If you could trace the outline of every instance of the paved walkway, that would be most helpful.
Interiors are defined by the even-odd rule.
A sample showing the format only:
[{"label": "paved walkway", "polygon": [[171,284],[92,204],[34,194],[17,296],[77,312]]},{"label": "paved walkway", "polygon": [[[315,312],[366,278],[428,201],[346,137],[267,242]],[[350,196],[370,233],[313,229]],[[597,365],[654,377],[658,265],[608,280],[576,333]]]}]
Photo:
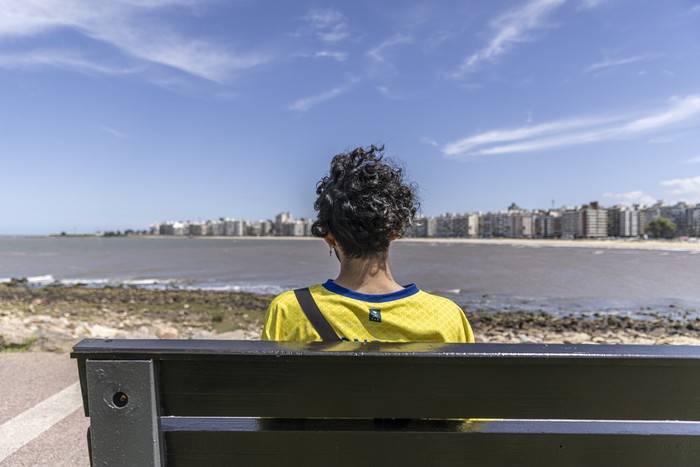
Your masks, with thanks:
[{"label": "paved walkway", "polygon": [[77,375],[76,363],[65,354],[39,353],[0,353],[0,466],[52,466],[80,467],[89,465],[86,437],[88,419],[84,416]]}]

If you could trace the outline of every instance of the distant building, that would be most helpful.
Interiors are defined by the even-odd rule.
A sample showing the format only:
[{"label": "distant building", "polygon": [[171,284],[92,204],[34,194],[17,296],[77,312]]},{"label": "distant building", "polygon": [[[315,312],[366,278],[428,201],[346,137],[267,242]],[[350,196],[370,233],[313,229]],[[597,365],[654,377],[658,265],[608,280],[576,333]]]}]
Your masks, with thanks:
[{"label": "distant building", "polygon": [[691,236],[696,237],[700,236],[700,205],[696,205],[693,207],[688,209],[687,214],[688,235]]},{"label": "distant building", "polygon": [[189,235],[194,236],[204,236],[208,235],[209,229],[209,225],[203,222],[194,222],[189,224]]},{"label": "distant building", "polygon": [[535,219],[535,236],[538,238],[557,238],[562,236],[562,221],[561,214],[557,211],[549,211],[545,213],[538,214]]},{"label": "distant building", "polygon": [[582,228],[584,238],[603,238],[607,237],[607,210],[599,206],[598,202],[593,202],[588,205],[584,205],[581,210]]},{"label": "distant building", "polygon": [[[284,226],[293,222],[293,218],[291,212],[282,212],[275,217],[275,226],[274,224],[276,235],[286,235]],[[289,229],[287,227],[287,232]]]},{"label": "distant building", "polygon": [[672,206],[662,206],[660,209],[660,214],[674,222],[676,226],[676,230],[677,234],[687,236],[690,234],[690,230],[687,217],[687,213],[690,207],[684,202],[679,202]]},{"label": "distant building", "polygon": [[237,237],[247,235],[247,221],[243,220],[235,219],[225,219],[224,224],[223,235],[228,236],[233,236]]},{"label": "distant building", "polygon": [[224,236],[224,223],[222,219],[217,221],[207,221],[208,227],[208,235],[213,236]]},{"label": "distant building", "polygon": [[413,227],[406,232],[406,237],[419,237],[417,238],[435,237],[437,232],[437,219],[433,217],[417,217],[414,222]]},{"label": "distant building", "polygon": [[507,212],[503,211],[495,213],[491,212],[483,214],[480,218],[480,236],[487,238],[498,237],[511,237],[511,223]]},{"label": "distant building", "polygon": [[562,212],[561,221],[561,237],[568,239],[579,238],[583,237],[583,222],[582,213],[579,208],[567,208]]},{"label": "distant building", "polygon": [[638,237],[643,233],[640,229],[640,211],[635,207],[631,207],[618,205],[608,209],[608,235],[612,237],[621,237],[625,238],[632,237]]},{"label": "distant building", "polygon": [[520,209],[514,202],[508,209],[508,224],[509,237],[516,238],[532,238],[535,230],[534,221],[534,217],[532,213],[526,210]]}]

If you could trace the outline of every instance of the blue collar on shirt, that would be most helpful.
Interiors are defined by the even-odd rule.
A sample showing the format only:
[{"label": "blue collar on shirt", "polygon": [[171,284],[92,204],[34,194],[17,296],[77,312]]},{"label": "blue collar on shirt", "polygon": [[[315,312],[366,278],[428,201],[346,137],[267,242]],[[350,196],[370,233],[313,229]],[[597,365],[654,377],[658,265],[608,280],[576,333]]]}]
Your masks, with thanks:
[{"label": "blue collar on shirt", "polygon": [[386,302],[406,298],[415,294],[420,291],[414,283],[405,286],[403,290],[384,294],[367,294],[353,291],[336,284],[333,280],[329,279],[322,286],[328,291],[350,298],[367,302],[378,303]]}]

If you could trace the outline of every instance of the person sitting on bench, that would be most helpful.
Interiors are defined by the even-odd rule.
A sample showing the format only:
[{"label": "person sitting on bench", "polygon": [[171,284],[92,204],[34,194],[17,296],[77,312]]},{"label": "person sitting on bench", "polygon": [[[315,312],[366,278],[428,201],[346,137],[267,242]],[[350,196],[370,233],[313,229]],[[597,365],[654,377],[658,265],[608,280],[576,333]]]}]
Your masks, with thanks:
[{"label": "person sitting on bench", "polygon": [[281,341],[434,342],[472,343],[474,339],[470,325],[463,311],[451,300],[424,292],[414,284],[403,286],[395,281],[389,266],[389,244],[411,226],[418,208],[416,185],[405,181],[403,168],[383,157],[383,147],[371,146],[336,155],[332,160],[329,174],[320,180],[316,189],[318,197],[313,205],[318,215],[312,227],[313,235],[324,239],[340,263],[340,272],[336,279],[309,287],[283,293],[275,298],[269,305],[261,339]]}]

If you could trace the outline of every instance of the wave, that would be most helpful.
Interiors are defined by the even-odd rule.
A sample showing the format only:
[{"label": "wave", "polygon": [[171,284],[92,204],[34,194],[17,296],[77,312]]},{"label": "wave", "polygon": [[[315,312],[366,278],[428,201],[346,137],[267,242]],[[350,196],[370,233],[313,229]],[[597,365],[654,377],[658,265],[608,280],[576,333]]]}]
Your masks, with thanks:
[{"label": "wave", "polygon": [[26,278],[28,283],[31,284],[36,285],[40,285],[54,283],[55,279],[52,275],[48,274],[50,275],[35,276],[29,277]]},{"label": "wave", "polygon": [[185,287],[185,289],[192,290],[194,289],[199,290],[213,291],[228,292],[232,292],[237,293],[242,292],[263,295],[277,295],[287,290],[290,290],[290,287],[284,287],[279,285],[263,284],[223,285],[194,285]]},{"label": "wave", "polygon": [[78,285],[97,288],[106,287],[134,287],[155,290],[188,290],[193,291],[197,290],[223,292],[241,292],[265,295],[276,295],[290,289],[290,287],[276,284],[254,283],[229,283],[214,281],[199,281],[176,279],[164,279],[146,278],[142,279],[124,278],[74,278],[70,279],[61,279],[55,282],[69,287]]},{"label": "wave", "polygon": [[160,287],[166,288],[171,286],[175,286],[184,282],[173,279],[140,279],[118,278],[75,278],[71,279],[61,279],[56,282],[65,286],[75,286],[80,285],[90,287],[109,287],[130,286],[147,288]]}]

